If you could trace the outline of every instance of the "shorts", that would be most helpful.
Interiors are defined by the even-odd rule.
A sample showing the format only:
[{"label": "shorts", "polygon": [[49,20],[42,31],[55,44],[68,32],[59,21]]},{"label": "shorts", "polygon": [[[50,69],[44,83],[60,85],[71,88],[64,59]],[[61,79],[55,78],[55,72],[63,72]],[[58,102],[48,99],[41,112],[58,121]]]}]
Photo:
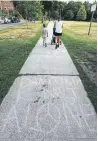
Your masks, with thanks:
[{"label": "shorts", "polygon": [[47,41],[47,37],[43,37],[43,43],[46,43]]},{"label": "shorts", "polygon": [[43,39],[47,39],[47,36],[42,36]]},{"label": "shorts", "polygon": [[55,36],[62,36],[62,33],[56,33],[55,31]]}]

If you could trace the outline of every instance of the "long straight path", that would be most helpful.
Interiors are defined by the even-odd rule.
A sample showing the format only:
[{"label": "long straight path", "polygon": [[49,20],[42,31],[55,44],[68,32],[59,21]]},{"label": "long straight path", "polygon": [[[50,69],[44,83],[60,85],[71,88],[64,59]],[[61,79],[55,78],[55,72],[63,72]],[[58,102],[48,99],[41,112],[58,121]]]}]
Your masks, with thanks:
[{"label": "long straight path", "polygon": [[97,124],[96,119],[96,114],[94,109],[89,99],[82,83],[79,77],[79,74],[70,57],[66,49],[63,44],[55,51],[55,45],[51,45],[52,32],[53,24],[51,21],[48,26],[49,36],[47,41],[49,46],[45,48],[42,45],[42,38],[40,38],[34,49],[32,51],[27,59],[20,72],[19,77],[15,81],[3,101],[0,107],[0,141],[97,141],[96,136],[97,129],[96,124]]}]

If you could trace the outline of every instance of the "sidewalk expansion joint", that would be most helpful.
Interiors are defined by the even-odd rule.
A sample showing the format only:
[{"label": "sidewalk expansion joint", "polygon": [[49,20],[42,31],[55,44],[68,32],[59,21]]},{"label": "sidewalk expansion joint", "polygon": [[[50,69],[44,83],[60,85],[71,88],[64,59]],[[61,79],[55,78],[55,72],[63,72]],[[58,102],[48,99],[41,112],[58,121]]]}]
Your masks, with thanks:
[{"label": "sidewalk expansion joint", "polygon": [[71,75],[73,74],[32,74],[26,73],[28,74],[19,74],[18,77],[27,76],[40,76],[38,75],[45,76],[45,75],[52,76],[79,76],[79,74],[73,75],[75,74]]}]

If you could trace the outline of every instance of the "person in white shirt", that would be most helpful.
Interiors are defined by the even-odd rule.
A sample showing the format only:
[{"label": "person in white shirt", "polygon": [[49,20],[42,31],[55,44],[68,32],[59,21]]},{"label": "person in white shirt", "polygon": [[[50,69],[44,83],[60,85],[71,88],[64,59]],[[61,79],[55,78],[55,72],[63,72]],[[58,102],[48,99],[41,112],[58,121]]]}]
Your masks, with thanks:
[{"label": "person in white shirt", "polygon": [[55,39],[56,45],[55,49],[57,49],[59,46],[60,42],[60,38],[62,35],[62,29],[63,25],[62,22],[58,16],[58,20],[56,20],[54,25],[55,31]]}]

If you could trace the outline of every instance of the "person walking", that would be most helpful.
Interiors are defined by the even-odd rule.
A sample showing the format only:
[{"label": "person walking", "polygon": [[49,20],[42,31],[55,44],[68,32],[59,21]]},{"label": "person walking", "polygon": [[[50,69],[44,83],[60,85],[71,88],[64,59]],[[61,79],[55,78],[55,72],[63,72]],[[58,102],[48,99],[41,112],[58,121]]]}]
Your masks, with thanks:
[{"label": "person walking", "polygon": [[48,31],[45,24],[43,24],[42,34],[43,42],[43,46],[47,47],[47,43]]},{"label": "person walking", "polygon": [[55,41],[56,45],[55,49],[57,49],[59,47],[60,43],[60,38],[62,35],[62,29],[63,25],[62,22],[58,16],[58,19],[56,20],[54,24],[55,32]]}]

